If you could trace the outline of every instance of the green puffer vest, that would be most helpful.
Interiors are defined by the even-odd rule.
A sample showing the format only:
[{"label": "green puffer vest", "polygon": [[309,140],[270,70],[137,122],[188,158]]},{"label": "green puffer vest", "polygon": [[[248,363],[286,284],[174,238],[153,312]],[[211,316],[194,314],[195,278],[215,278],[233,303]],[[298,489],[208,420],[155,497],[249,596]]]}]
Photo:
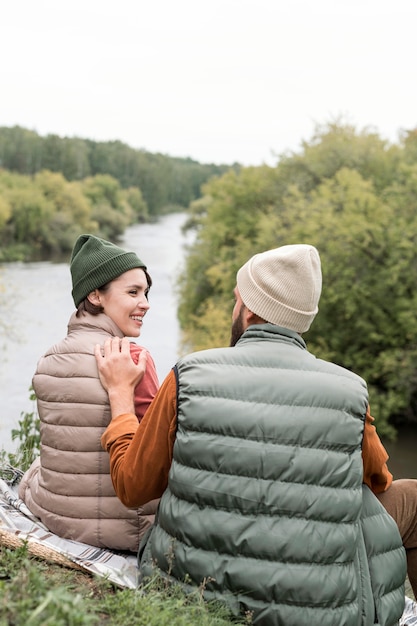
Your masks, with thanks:
[{"label": "green puffer vest", "polygon": [[184,357],[176,366],[178,381],[178,428],[168,486],[161,500],[158,521],[152,531],[142,554],[141,567],[143,576],[150,576],[156,564],[160,574],[184,583],[185,589],[205,588],[205,598],[226,600],[234,613],[252,611],[254,624],[292,626],[340,626],[395,625],[404,608],[405,554],[396,524],[367,487],[363,486],[361,448],[368,397],[365,382],[355,374],[310,355],[300,335],[268,323],[248,328],[235,348],[207,350]]}]

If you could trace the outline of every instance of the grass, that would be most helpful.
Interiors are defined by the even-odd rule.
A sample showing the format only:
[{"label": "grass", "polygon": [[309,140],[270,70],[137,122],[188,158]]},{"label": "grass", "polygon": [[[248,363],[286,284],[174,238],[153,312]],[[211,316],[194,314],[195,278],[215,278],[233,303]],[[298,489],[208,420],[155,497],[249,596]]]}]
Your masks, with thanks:
[{"label": "grass", "polygon": [[[26,545],[12,550],[0,544],[0,626],[168,626],[225,626],[251,624],[250,616],[241,619],[233,618],[228,612],[227,608],[219,603],[204,603],[201,589],[190,595],[185,595],[180,585],[169,585],[161,579],[155,578],[148,585],[145,591],[116,588],[106,580],[81,571],[46,562],[30,555]],[[407,579],[405,593],[410,597],[414,597]]]},{"label": "grass", "polygon": [[[150,581],[145,591],[116,588],[106,580],[81,571],[46,562],[30,555],[26,545],[12,550],[0,544],[0,626],[196,626],[223,626],[251,624],[250,616],[239,619],[232,617],[224,605],[204,602],[201,589],[190,595],[185,595],[180,585],[168,585],[164,580],[156,578]],[[407,580],[406,594],[413,597]]]},{"label": "grass", "polygon": [[107,626],[185,626],[197,624],[201,626],[226,626],[232,624],[250,624],[250,619],[234,619],[225,606],[219,603],[208,603],[203,600],[201,589],[190,595],[185,595],[179,585],[169,585],[161,579],[155,578],[148,585],[146,591],[116,588],[106,580],[58,565],[45,562],[31,556],[25,545],[14,550],[0,545],[0,626]]}]

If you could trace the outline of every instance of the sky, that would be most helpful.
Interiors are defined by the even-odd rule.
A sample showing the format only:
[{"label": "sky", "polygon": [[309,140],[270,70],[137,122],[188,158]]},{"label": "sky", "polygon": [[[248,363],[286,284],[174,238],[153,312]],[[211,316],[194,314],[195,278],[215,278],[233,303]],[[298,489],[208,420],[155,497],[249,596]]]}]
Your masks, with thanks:
[{"label": "sky", "polygon": [[275,164],[281,154],[301,151],[302,141],[310,141],[319,127],[338,120],[353,125],[359,131],[369,127],[389,142],[398,142],[401,131],[417,127],[417,4],[416,0],[170,0],[15,0],[2,3],[0,15],[0,126],[18,125],[45,135],[88,138],[97,141],[119,140],[134,148],[179,157],[189,157],[203,163],[256,165]]}]

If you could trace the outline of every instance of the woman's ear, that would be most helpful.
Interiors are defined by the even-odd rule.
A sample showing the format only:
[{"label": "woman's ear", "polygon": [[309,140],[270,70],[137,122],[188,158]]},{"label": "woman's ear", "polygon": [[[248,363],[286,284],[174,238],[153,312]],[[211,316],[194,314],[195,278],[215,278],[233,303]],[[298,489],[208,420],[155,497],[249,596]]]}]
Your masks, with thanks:
[{"label": "woman's ear", "polygon": [[101,306],[100,295],[99,291],[96,288],[95,290],[90,292],[87,296],[87,298],[91,304],[95,305],[96,306]]}]

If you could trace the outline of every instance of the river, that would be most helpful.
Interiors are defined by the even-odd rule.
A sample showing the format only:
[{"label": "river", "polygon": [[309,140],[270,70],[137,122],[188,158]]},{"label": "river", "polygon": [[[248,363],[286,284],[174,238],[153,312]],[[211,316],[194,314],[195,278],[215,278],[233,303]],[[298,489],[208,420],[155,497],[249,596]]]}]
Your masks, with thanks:
[{"label": "river", "polygon": [[[0,283],[4,289],[0,294],[0,408],[0,447],[12,452],[15,447],[11,440],[11,429],[17,427],[21,413],[35,410],[34,404],[29,400],[29,389],[38,358],[52,345],[65,336],[68,319],[74,309],[71,293],[71,279],[68,263],[22,263],[5,264],[0,269]],[[157,223],[136,225],[127,229],[121,245],[136,252],[148,266],[153,282],[150,294],[150,306],[139,341],[152,353],[161,382],[180,354],[180,333],[176,313],[175,281],[182,266],[185,246],[190,241],[182,235],[181,228],[186,218],[185,214],[173,214],[160,219]],[[396,443],[383,441],[390,454],[389,466],[395,477],[417,477],[417,427],[400,432]]]},{"label": "river", "polygon": [[[11,441],[11,429],[17,427],[22,412],[29,412],[35,409],[34,403],[29,399],[29,389],[38,359],[48,348],[66,335],[68,320],[74,309],[71,293],[71,278],[68,263],[11,263],[0,266],[0,284],[3,288],[0,298],[0,447],[11,452],[17,445]],[[190,241],[180,232],[187,215],[182,213],[165,216],[155,223],[135,225],[127,229],[120,245],[135,252],[147,264],[153,283],[150,293],[151,307],[146,316],[141,335],[136,341],[145,346],[153,356],[161,382],[179,356],[180,331],[176,313],[175,283],[184,258],[184,246]]]}]

